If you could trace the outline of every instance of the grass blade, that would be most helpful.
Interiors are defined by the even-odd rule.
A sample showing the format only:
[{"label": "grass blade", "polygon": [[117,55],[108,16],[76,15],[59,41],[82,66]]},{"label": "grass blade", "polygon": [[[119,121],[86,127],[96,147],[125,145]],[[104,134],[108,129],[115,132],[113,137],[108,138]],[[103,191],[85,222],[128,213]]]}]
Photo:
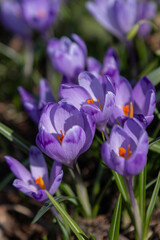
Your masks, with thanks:
[{"label": "grass blade", "polygon": [[[61,206],[53,197],[54,196],[51,196],[46,190],[46,193],[49,199],[52,203],[56,209],[60,214],[61,216],[64,220],[70,227],[76,236],[79,240],[85,240],[87,237],[80,227],[77,224],[69,215]],[[84,238],[83,236],[84,234]]]},{"label": "grass blade", "polygon": [[120,194],[117,201],[113,215],[111,224],[109,232],[109,240],[118,240],[119,235],[120,221],[121,217],[121,213],[122,199],[121,194]]},{"label": "grass blade", "polygon": [[0,134],[1,134],[10,141],[16,143],[14,144],[18,145],[21,150],[28,154],[29,153],[29,149],[30,145],[23,139],[21,137],[14,133],[14,131],[2,123],[0,121]]},{"label": "grass blade", "polygon": [[120,192],[121,193],[123,198],[125,201],[125,202],[129,202],[128,194],[126,188],[123,178],[116,172],[114,171],[112,171],[114,177],[118,188]]},{"label": "grass blade", "polygon": [[146,216],[145,227],[144,234],[144,238],[147,234],[147,232],[149,224],[153,211],[153,210],[155,206],[156,201],[160,187],[160,172],[159,172],[157,180],[153,191],[152,195],[147,211]]},{"label": "grass blade", "polygon": [[141,172],[139,175],[139,204],[140,214],[142,221],[142,227],[144,230],[144,225],[145,211],[145,207],[146,191],[146,178],[147,172],[146,168],[147,170],[146,166]]}]

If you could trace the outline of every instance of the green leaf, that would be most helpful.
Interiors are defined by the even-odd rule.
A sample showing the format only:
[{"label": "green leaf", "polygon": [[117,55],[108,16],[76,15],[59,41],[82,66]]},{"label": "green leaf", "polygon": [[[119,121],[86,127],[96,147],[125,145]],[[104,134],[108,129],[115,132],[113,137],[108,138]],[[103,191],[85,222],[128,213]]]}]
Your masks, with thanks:
[{"label": "green leaf", "polygon": [[38,212],[34,218],[32,222],[32,224],[36,223],[49,209],[53,206],[51,202],[48,200],[48,202],[47,200]]},{"label": "green leaf", "polygon": [[147,234],[147,232],[149,224],[153,211],[154,207],[155,207],[156,201],[160,187],[160,172],[159,172],[155,187],[154,188],[150,202],[148,206],[147,212],[146,215],[145,227],[144,234],[144,238]]},{"label": "green leaf", "polygon": [[132,28],[127,35],[127,40],[132,40],[136,35],[139,29],[139,24],[135,24]]},{"label": "green leaf", "polygon": [[126,188],[124,181],[125,180],[121,177],[123,176],[120,176],[117,172],[113,171],[112,172],[114,177],[118,188],[123,197],[123,199],[127,202],[129,202],[128,194]]},{"label": "green leaf", "polygon": [[117,201],[114,212],[112,218],[112,220],[109,232],[109,240],[118,240],[119,235],[120,221],[121,217],[121,213],[122,199],[121,194],[120,194]]},{"label": "green leaf", "polygon": [[56,216],[56,220],[62,232],[63,238],[63,239],[68,240],[70,240],[70,233],[67,229],[64,223],[57,217]]},{"label": "green leaf", "polygon": [[149,137],[149,142],[150,140],[149,146],[149,150],[159,153],[160,153],[160,139],[159,138],[155,139]]},{"label": "green leaf", "polygon": [[[69,225],[71,229],[79,240],[83,240],[87,237],[80,227],[77,224],[70,216],[52,196],[46,191],[45,191],[48,197],[56,209],[60,214],[61,216],[64,220]],[[84,234],[85,238],[83,236]]]},{"label": "green leaf", "polygon": [[142,228],[143,228],[145,213],[145,207],[146,191],[146,178],[147,172],[147,168],[145,165],[145,167],[141,172],[139,175],[139,204],[140,214],[142,221]]},{"label": "green leaf", "polygon": [[14,133],[14,131],[2,123],[0,121],[0,134],[1,134],[10,141],[16,143],[14,144],[18,145],[21,150],[28,154],[29,152],[29,150],[30,144],[29,144],[23,139],[21,137]]},{"label": "green leaf", "polygon": [[154,86],[155,86],[160,83],[160,67],[157,68],[150,73],[149,73],[147,77],[151,80]]},{"label": "green leaf", "polygon": [[94,236],[90,233],[90,240],[96,240]]},{"label": "green leaf", "polygon": [[[47,200],[38,212],[34,218],[32,222],[33,223],[37,222],[53,205],[51,202],[51,201],[48,200],[48,202]],[[56,199],[55,200],[60,203],[67,200],[73,203],[74,205],[75,203],[74,199],[75,201],[75,199],[71,197],[59,196],[54,198]]]}]

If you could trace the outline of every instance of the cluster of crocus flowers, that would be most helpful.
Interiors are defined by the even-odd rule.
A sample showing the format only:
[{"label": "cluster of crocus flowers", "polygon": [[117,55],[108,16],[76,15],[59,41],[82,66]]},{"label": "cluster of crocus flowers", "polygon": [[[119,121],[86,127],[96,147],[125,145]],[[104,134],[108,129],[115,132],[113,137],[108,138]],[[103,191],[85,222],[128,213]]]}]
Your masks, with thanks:
[{"label": "cluster of crocus flowers", "polygon": [[17,178],[17,179],[14,180],[13,185],[15,187],[25,194],[34,199],[37,201],[45,201],[48,199],[47,195],[45,191],[46,190],[52,195],[56,192],[62,180],[63,174],[62,168],[60,164],[55,161],[54,162],[51,169],[50,176],[48,174],[48,170],[47,165],[44,158],[42,154],[38,148],[34,146],[31,146],[29,154],[29,161],[30,171],[24,167],[21,163],[14,158],[10,156],[5,156],[6,161],[11,170]]},{"label": "cluster of crocus flowers", "polygon": [[44,34],[48,31],[49,27],[54,23],[57,17],[59,10],[61,2],[61,0],[20,0],[22,1],[15,0],[9,1],[11,0],[2,0],[1,4],[0,5],[1,19],[4,26],[8,29],[24,38],[30,38],[31,36],[31,30],[36,30]]},{"label": "cluster of crocus flowers", "polygon": [[18,89],[21,99],[22,105],[23,103],[24,108],[32,120],[37,124],[38,124],[41,114],[42,111],[45,105],[49,102],[53,102],[55,101],[53,96],[52,91],[46,79],[41,79],[39,83],[39,98],[38,102],[34,96],[33,96],[26,90],[22,87],[18,87]]},{"label": "cluster of crocus flowers", "polygon": [[[123,0],[115,0],[111,1],[101,0],[92,0],[94,1],[89,1],[86,6],[90,13],[94,16],[96,20],[110,32],[115,36],[120,39],[123,40],[125,39],[126,35],[136,23],[140,20],[151,20],[155,16],[156,10],[156,5],[153,1]],[[145,24],[142,24],[139,30],[139,34],[142,36],[146,36],[150,31],[150,25],[147,23],[143,23]]]}]

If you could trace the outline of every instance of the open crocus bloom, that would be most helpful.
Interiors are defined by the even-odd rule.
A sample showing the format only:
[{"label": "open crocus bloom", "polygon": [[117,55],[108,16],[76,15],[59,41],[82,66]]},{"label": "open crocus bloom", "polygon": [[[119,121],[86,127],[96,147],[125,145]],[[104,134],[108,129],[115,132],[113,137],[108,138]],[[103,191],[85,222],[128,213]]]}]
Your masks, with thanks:
[{"label": "open crocus bloom", "polygon": [[47,103],[52,101],[53,103],[54,99],[54,98],[50,87],[48,83],[45,79],[41,79],[39,85],[39,101],[35,101],[37,100],[27,91],[22,87],[18,87],[18,89],[21,99],[21,101],[24,107],[28,114],[35,123],[38,123],[42,110]]},{"label": "open crocus bloom", "polygon": [[111,115],[114,108],[115,100],[114,88],[113,88],[112,84],[109,79],[105,76],[104,77],[103,86],[94,75],[88,72],[83,72],[79,74],[78,79],[79,85],[67,84],[62,85],[61,90],[61,94],[64,99],[70,104],[74,105],[77,109],[81,109],[86,113],[90,115],[95,123],[98,130],[101,131],[105,132],[106,123]]},{"label": "open crocus bloom", "polygon": [[95,130],[95,125],[90,117],[82,113],[73,106],[70,105],[62,101],[58,103],[51,103],[47,104],[42,113],[39,123],[39,132],[36,139],[36,142],[39,148],[47,155],[53,159],[72,168],[75,167],[76,161],[80,154],[86,151],[90,146],[92,142],[94,136]]},{"label": "open crocus bloom", "polygon": [[31,35],[31,31],[29,27],[25,21],[23,17],[23,16],[20,4],[18,0],[3,0],[2,2],[1,0],[0,10],[1,20],[4,26],[11,31],[19,35],[25,39],[30,39]]},{"label": "open crocus bloom", "polygon": [[[135,0],[95,0],[87,3],[87,8],[96,19],[97,20],[110,32],[118,38],[122,40],[124,40],[126,35],[131,29],[136,22],[142,19],[151,19],[155,16],[156,10],[156,5],[151,1],[144,1],[142,4],[141,1]],[[148,26],[147,28],[143,25],[141,29],[140,34],[142,33],[142,28],[144,27],[142,35],[146,35],[148,32]],[[147,22],[147,26],[149,25]]]},{"label": "open crocus bloom", "polygon": [[77,35],[76,34],[72,34],[72,40],[71,40],[67,37],[63,37],[59,40],[55,38],[50,40],[47,48],[48,54],[51,60],[53,65],[56,69],[58,71],[65,76],[65,77],[73,80],[73,82],[75,78],[76,80],[79,73],[84,70],[85,66],[86,57],[87,53],[87,49],[85,44],[81,38]]},{"label": "open crocus bloom", "polygon": [[46,31],[49,27],[55,20],[57,16],[58,11],[60,6],[61,0],[22,0],[21,3],[22,10],[23,12],[24,18],[29,26],[34,29],[38,30],[38,31],[42,32]]},{"label": "open crocus bloom", "polygon": [[13,185],[14,186],[22,192],[27,195],[31,197],[37,201],[44,201],[48,199],[47,194],[46,196],[45,190],[49,191],[49,192],[52,196],[57,190],[62,180],[63,174],[61,164],[54,162],[50,173],[50,177],[49,178],[47,166],[44,158],[42,154],[38,148],[34,146],[33,145],[30,149],[29,158],[30,172],[18,161],[12,157],[10,156],[5,156],[5,159],[11,170],[17,178],[17,179],[14,180]]},{"label": "open crocus bloom", "polygon": [[109,122],[111,126],[112,125],[116,122],[117,118],[120,122],[122,118],[126,117],[130,117],[130,118],[134,117],[138,119],[142,123],[144,127],[146,127],[150,124],[153,119],[153,115],[156,104],[155,93],[155,89],[153,85],[150,80],[146,77],[145,76],[141,79],[138,82],[132,90],[132,88],[129,82],[124,78],[120,76],[118,84],[116,84],[115,89],[116,87],[115,108]]},{"label": "open crocus bloom", "polygon": [[145,130],[137,120],[132,118],[133,119],[127,119],[125,122],[123,127],[116,125],[112,129],[110,137],[109,142],[106,141],[102,146],[101,151],[102,158],[103,158],[107,166],[121,175],[125,176],[129,176],[138,174],[142,171],[145,166],[147,160],[148,146],[148,136],[146,131]]}]

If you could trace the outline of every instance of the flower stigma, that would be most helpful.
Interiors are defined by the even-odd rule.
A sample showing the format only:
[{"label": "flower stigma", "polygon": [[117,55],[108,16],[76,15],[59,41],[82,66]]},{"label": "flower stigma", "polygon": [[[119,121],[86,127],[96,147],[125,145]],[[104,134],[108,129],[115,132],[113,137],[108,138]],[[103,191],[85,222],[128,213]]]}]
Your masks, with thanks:
[{"label": "flower stigma", "polygon": [[46,12],[42,10],[41,9],[38,13],[38,17],[42,19],[46,17]]},{"label": "flower stigma", "polygon": [[124,106],[123,104],[122,108],[125,116],[128,117],[132,118],[133,116],[133,104],[131,101],[129,106],[129,104]]},{"label": "flower stigma", "polygon": [[62,130],[60,130],[61,134],[61,137],[57,136],[60,143],[61,145],[63,140],[63,139],[66,133],[63,134]]},{"label": "flower stigma", "polygon": [[38,176],[40,177],[35,180],[36,184],[38,184],[41,188],[42,189],[46,189],[44,182],[41,176]]},{"label": "flower stigma", "polygon": [[130,149],[130,143],[128,146],[127,152],[125,148],[121,147],[119,149],[119,156],[120,156],[126,159],[127,161],[130,156],[131,156],[132,152]]},{"label": "flower stigma", "polygon": [[[91,99],[87,100],[87,103],[91,103],[96,105],[92,97]],[[101,104],[99,99],[97,97],[97,100],[99,104],[99,108],[101,111]]]}]

